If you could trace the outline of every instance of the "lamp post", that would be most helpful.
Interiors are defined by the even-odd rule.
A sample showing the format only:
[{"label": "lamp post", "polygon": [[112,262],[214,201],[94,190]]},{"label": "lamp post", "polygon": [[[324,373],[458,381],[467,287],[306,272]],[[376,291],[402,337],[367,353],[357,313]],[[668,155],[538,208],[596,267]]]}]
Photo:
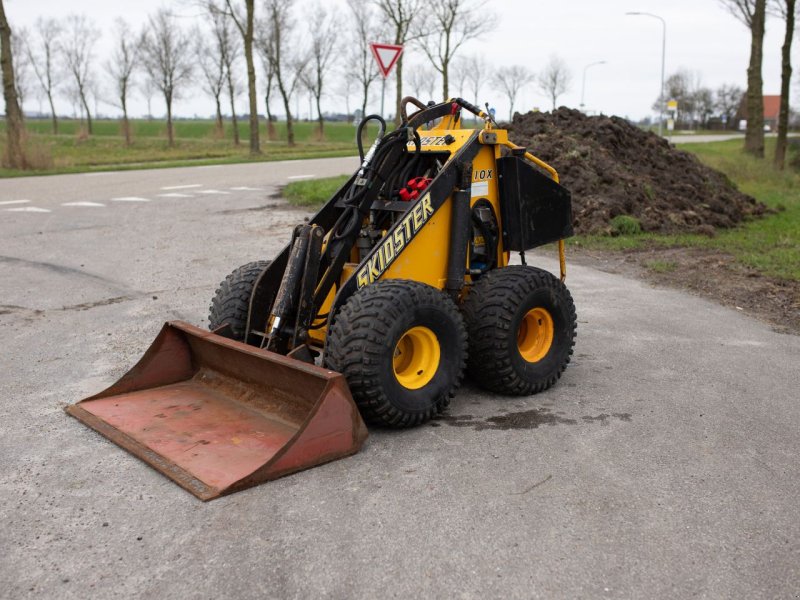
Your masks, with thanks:
[{"label": "lamp post", "polygon": [[633,16],[645,16],[654,18],[660,20],[663,28],[662,33],[662,46],[661,69],[661,89],[659,106],[660,110],[659,131],[659,136],[663,135],[664,107],[664,103],[667,99],[664,97],[665,67],[666,30],[666,22],[662,17],[648,12],[627,12],[626,15]]},{"label": "lamp post", "polygon": [[599,61],[588,64],[584,67],[583,72],[581,94],[581,98],[580,107],[583,112],[584,109],[585,92],[586,80],[586,73],[589,68],[593,66],[599,65],[606,64],[605,60]]}]

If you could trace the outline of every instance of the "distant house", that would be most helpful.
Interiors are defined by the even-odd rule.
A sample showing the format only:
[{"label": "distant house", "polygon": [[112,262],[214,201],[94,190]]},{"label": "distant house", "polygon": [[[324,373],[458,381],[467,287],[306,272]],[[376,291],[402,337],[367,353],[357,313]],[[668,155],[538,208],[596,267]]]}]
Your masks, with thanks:
[{"label": "distant house", "polygon": [[769,126],[770,130],[773,131],[777,129],[781,101],[781,97],[778,95],[766,95],[763,97],[764,105],[764,121],[766,126]]},{"label": "distant house", "polygon": [[[763,95],[764,111],[764,121],[765,129],[768,127],[770,131],[775,131],[777,127],[780,109],[781,100],[780,95]],[[736,120],[740,125],[740,129],[745,129],[747,111],[746,110],[746,96],[744,96],[736,116]]]}]

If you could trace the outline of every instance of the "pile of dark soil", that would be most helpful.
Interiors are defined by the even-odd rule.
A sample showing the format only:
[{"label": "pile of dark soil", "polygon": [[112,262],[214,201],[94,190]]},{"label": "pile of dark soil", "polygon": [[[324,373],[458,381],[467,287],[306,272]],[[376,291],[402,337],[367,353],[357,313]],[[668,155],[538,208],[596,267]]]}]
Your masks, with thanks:
[{"label": "pile of dark soil", "polygon": [[516,114],[508,128],[512,142],[526,147],[535,155],[556,168],[563,184],[572,191],[574,222],[577,233],[612,233],[611,220],[618,215],[629,215],[639,220],[642,230],[663,233],[692,232],[712,235],[716,227],[730,228],[748,217],[764,214],[766,207],[751,197],[738,191],[725,175],[704,165],[692,154],[676,149],[656,134],[644,131],[618,117],[589,117],[578,111],[563,107],[551,113]]}]

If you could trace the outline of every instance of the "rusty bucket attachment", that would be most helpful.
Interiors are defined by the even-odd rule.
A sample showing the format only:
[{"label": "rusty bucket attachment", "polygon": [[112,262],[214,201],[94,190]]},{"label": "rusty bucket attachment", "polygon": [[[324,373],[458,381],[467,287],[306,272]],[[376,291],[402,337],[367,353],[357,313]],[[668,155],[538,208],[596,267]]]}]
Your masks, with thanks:
[{"label": "rusty bucket attachment", "polygon": [[109,389],[66,408],[68,413],[152,466],[204,501],[358,452],[368,433],[341,374],[237,342],[175,320],[166,324],[138,364]]}]

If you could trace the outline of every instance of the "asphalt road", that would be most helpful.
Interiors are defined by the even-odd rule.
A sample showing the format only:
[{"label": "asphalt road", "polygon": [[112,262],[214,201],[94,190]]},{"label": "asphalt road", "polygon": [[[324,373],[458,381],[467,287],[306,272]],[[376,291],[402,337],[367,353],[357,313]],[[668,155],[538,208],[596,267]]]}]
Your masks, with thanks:
[{"label": "asphalt road", "polygon": [[711,134],[707,135],[699,134],[687,134],[679,133],[674,135],[666,134],[665,136],[671,143],[680,144],[717,142],[738,139],[744,140],[744,134]]},{"label": "asphalt road", "polygon": [[[305,213],[287,207],[271,196],[289,176],[324,175],[354,169],[354,159],[0,180],[0,206],[0,428],[0,598],[371,598],[380,597],[489,598],[796,598],[800,592],[800,338],[772,332],[767,325],[705,300],[584,267],[571,266],[568,279],[580,315],[576,354],[558,385],[543,394],[522,398],[495,397],[466,384],[442,420],[405,432],[373,431],[361,454],[205,504],[64,413],[64,407],[111,384],[137,360],[165,320],[180,318],[202,327],[216,283],[238,264],[275,254]],[[558,268],[551,255],[533,256],[541,266]]]},{"label": "asphalt road", "polygon": [[[665,135],[671,143],[678,144],[703,143],[727,141],[737,139],[744,141],[744,133],[718,134],[696,134],[680,132],[674,135]],[[765,137],[770,138],[778,137],[776,133],[765,133]],[[789,137],[796,137],[796,134],[789,134]]]}]

